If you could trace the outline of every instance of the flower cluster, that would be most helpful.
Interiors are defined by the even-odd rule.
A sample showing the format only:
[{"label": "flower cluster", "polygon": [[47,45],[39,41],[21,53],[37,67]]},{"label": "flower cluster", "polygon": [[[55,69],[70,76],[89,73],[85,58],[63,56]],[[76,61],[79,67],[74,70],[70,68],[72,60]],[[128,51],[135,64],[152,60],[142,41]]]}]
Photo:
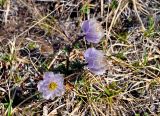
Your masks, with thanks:
[{"label": "flower cluster", "polygon": [[[91,72],[92,72],[97,75],[101,75],[105,73],[106,67],[106,65],[104,55],[101,51],[97,50],[94,48],[89,48],[85,51],[84,55],[85,59],[88,64],[87,66]],[[104,36],[104,32],[100,24],[94,19],[89,19],[91,20],[87,20],[82,23],[82,31],[84,32],[86,40],[89,42],[94,43],[99,43],[103,36]]]},{"label": "flower cluster", "polygon": [[[37,87],[39,92],[43,93],[43,98],[48,99],[52,99],[56,97],[56,96],[60,96],[64,94],[65,90],[64,85],[64,79],[62,75],[60,74],[55,74],[52,72],[46,72],[43,77],[43,80],[38,83]],[[87,66],[91,72],[97,75],[101,75],[105,73],[106,68],[106,64],[104,54],[103,52],[94,48],[89,48],[85,51],[84,56],[87,63],[88,63]],[[89,19],[91,20],[87,20],[82,23],[82,29],[84,33],[85,37],[88,42],[95,43],[99,43],[103,36],[104,36],[104,32],[100,24],[94,19]]]},{"label": "flower cluster", "polygon": [[48,99],[53,99],[54,97],[63,95],[65,91],[64,86],[64,79],[62,75],[60,74],[55,74],[52,72],[46,72],[43,77],[44,80],[43,80],[39,82],[37,88],[38,86],[38,91],[42,93],[43,93],[43,98]]}]

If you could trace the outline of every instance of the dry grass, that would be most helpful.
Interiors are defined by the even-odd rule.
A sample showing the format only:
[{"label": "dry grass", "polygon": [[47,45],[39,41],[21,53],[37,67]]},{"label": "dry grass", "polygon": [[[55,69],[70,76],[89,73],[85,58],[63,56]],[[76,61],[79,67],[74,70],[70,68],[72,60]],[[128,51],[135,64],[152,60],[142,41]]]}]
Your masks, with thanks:
[{"label": "dry grass", "polygon": [[[83,0],[71,0],[65,1],[61,0],[53,2],[35,2],[31,0],[0,0],[0,30],[1,28],[0,37],[0,115],[30,116],[35,115],[52,116],[54,115],[85,116],[156,116],[160,115],[160,13],[160,2],[157,0],[109,0],[104,0],[91,0],[87,2]],[[73,66],[71,71],[67,72],[63,69],[66,59],[66,47],[76,40],[77,36],[81,32],[80,25],[82,21],[94,17],[100,21],[103,26],[106,35],[101,43],[93,46],[103,50],[106,54],[106,59],[108,64],[108,68],[106,74],[102,76],[96,76],[92,74],[80,64],[84,63],[83,53],[86,48],[90,46],[83,39],[79,42],[71,53],[70,57],[71,63]],[[42,79],[42,76],[45,71],[59,71],[65,74],[66,95],[49,101],[43,99],[37,90],[37,82]]]}]

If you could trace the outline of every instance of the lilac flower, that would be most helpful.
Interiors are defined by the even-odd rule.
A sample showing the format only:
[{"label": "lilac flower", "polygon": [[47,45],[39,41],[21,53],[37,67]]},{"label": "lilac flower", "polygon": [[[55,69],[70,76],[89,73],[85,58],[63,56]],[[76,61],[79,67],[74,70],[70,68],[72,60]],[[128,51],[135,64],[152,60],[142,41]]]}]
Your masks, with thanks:
[{"label": "lilac flower", "polygon": [[101,39],[104,35],[104,31],[99,23],[94,19],[90,19],[90,20],[83,21],[82,26],[82,31],[84,32],[86,40],[89,42],[95,43],[99,43]]},{"label": "lilac flower", "polygon": [[84,55],[85,59],[88,64],[87,66],[91,72],[97,75],[101,75],[105,73],[106,69],[106,64],[105,60],[104,53],[103,53],[99,50],[94,49],[96,48],[89,48],[85,51]]},{"label": "lilac flower", "polygon": [[40,81],[37,86],[38,87],[38,91],[42,93],[43,93],[43,97],[46,99],[53,99],[54,97],[63,95],[65,91],[64,86],[64,79],[62,75],[60,74],[55,74],[52,72],[46,72],[43,77],[44,80]]}]

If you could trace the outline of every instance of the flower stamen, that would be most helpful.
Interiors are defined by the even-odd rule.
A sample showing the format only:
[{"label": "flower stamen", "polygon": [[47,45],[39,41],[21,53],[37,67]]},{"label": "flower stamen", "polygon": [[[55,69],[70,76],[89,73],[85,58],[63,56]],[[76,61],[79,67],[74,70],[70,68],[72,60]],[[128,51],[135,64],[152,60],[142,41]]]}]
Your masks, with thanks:
[{"label": "flower stamen", "polygon": [[50,91],[54,91],[57,87],[57,83],[53,82],[51,82],[48,86],[48,87]]}]

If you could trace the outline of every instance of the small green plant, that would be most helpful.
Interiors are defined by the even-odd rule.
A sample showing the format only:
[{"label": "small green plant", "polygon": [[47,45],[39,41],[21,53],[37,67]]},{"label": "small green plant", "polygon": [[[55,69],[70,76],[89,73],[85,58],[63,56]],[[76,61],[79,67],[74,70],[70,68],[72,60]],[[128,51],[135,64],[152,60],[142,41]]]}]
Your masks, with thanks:
[{"label": "small green plant", "polygon": [[145,111],[144,116],[148,116],[150,115],[146,112]]},{"label": "small green plant", "polygon": [[88,14],[90,10],[89,5],[87,2],[86,4],[84,4],[82,8],[80,10],[81,13],[84,14]]},{"label": "small green plant", "polygon": [[21,81],[21,77],[20,76],[16,76],[14,79],[16,83],[20,83]]},{"label": "small green plant", "polygon": [[0,60],[2,60],[6,62],[10,62],[15,59],[15,56],[11,54],[5,54],[2,56],[0,56]]},{"label": "small green plant", "polygon": [[10,58],[9,54],[4,54],[4,55],[0,57],[1,60],[6,61],[10,61]]},{"label": "small green plant", "polygon": [[154,35],[154,31],[155,31],[154,27],[155,25],[153,17],[149,17],[149,21],[147,29],[144,33],[145,38],[146,37],[150,37]]},{"label": "small green plant", "polygon": [[136,113],[135,116],[140,116],[140,114],[138,113]]},{"label": "small green plant", "polygon": [[144,50],[143,61],[143,65],[146,66],[148,61],[148,55],[146,49]]},{"label": "small green plant", "polygon": [[127,43],[129,34],[130,33],[124,32],[119,34],[118,33],[117,37],[120,42],[122,42]]},{"label": "small green plant", "polygon": [[12,116],[11,112],[12,114],[12,106],[13,100],[11,99],[10,98],[9,102],[4,103],[4,106],[8,109],[7,116]]},{"label": "small green plant", "polygon": [[142,67],[139,61],[134,61],[132,64],[133,67],[137,68],[141,68]]},{"label": "small green plant", "polygon": [[11,116],[12,110],[12,106],[13,100],[10,100],[10,102],[8,108],[8,116]]},{"label": "small green plant", "polygon": [[111,5],[111,6],[112,9],[116,9],[118,6],[118,2],[116,0],[112,0]]},{"label": "small green plant", "polygon": [[28,48],[31,50],[35,49],[37,46],[35,42],[31,42],[28,44]]},{"label": "small green plant", "polygon": [[3,6],[5,4],[6,0],[0,0],[0,6]]},{"label": "small green plant", "polygon": [[116,57],[122,60],[126,60],[126,58],[123,52],[118,52],[120,53],[115,54],[115,58]]},{"label": "small green plant", "polygon": [[122,90],[121,90],[117,88],[117,84],[114,82],[112,83],[108,86],[105,88],[105,93],[106,93],[108,97],[112,97],[120,93]]}]

